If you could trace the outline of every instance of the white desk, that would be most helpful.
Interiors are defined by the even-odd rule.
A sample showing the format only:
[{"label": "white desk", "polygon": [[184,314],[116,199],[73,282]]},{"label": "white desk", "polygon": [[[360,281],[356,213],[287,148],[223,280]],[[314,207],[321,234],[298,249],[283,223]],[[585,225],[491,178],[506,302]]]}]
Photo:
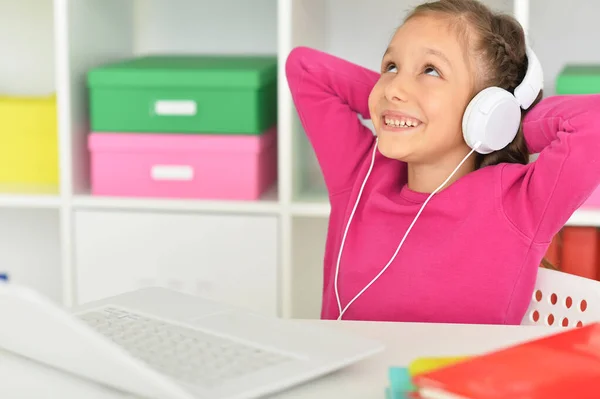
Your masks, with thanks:
[{"label": "white desk", "polygon": [[[524,340],[556,332],[557,328],[529,327],[453,325],[435,324],[411,324],[308,321],[332,324],[336,328],[348,329],[383,342],[388,346],[385,352],[348,368],[270,397],[270,399],[306,399],[311,398],[344,399],[385,398],[385,388],[388,383],[388,367],[396,365],[402,366],[419,356],[463,355],[483,352]],[[76,399],[123,399],[132,397],[95,384],[86,382],[0,351],[0,397],[14,399],[43,399],[47,398]]]}]

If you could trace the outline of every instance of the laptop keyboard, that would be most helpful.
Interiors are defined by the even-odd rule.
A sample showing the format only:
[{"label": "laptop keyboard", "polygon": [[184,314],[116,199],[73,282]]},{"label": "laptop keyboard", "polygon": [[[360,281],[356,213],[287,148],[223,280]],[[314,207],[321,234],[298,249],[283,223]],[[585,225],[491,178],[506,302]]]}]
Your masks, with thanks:
[{"label": "laptop keyboard", "polygon": [[78,318],[123,348],[134,357],[144,362],[155,370],[181,382],[209,388],[227,381],[292,359],[293,358],[191,328],[181,326],[119,308],[109,307],[80,314]]}]

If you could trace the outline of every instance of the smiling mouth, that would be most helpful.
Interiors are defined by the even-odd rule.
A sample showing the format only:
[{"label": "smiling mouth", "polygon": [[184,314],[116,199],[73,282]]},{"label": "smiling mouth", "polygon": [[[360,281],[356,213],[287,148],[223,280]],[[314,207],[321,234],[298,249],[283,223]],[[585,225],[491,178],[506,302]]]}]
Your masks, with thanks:
[{"label": "smiling mouth", "polygon": [[384,114],[381,118],[382,126],[387,130],[392,130],[396,131],[403,130],[408,130],[416,128],[424,124],[420,120],[405,115],[391,114]]},{"label": "smiling mouth", "polygon": [[394,129],[410,129],[418,127],[423,123],[417,119],[403,116],[398,116],[394,117],[390,116],[382,116],[382,122],[385,127]]}]

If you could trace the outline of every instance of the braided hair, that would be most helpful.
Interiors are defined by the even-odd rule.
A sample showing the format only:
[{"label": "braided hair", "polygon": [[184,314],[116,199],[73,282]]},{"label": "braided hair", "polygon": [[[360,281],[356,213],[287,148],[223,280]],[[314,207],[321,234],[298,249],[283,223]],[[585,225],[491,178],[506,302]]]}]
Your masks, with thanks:
[{"label": "braided hair", "polygon": [[[476,80],[473,96],[486,87],[495,86],[505,89],[512,93],[524,78],[527,68],[526,46],[525,35],[521,26],[515,18],[509,15],[495,12],[477,0],[437,0],[423,3],[416,7],[405,19],[406,21],[414,17],[433,13],[450,19],[453,27],[468,53],[468,59],[474,60],[473,70]],[[512,163],[527,164],[529,160],[529,152],[523,134],[521,124],[515,138],[507,147],[489,154],[476,154],[475,169],[502,163]],[[533,106],[542,99],[541,92]],[[522,121],[527,111],[522,109]]]}]

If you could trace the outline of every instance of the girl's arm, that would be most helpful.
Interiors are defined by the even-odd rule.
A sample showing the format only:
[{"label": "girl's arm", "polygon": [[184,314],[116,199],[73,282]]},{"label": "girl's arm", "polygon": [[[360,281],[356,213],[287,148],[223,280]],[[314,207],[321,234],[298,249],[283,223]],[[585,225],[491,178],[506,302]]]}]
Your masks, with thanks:
[{"label": "girl's arm", "polygon": [[528,147],[532,153],[539,153],[539,158],[525,168],[521,165],[506,165],[502,171],[502,201],[505,213],[509,220],[527,236],[537,243],[549,242],[552,238],[564,225],[572,214],[590,195],[600,183],[600,95],[571,95],[550,97],[543,100],[528,112],[524,119],[523,130]]},{"label": "girl's arm", "polygon": [[351,187],[356,177],[356,173],[360,162],[367,154],[374,141],[371,131],[360,122],[358,114],[362,115],[365,119],[369,119],[368,98],[371,90],[379,78],[379,74],[331,55],[305,47],[297,47],[289,54],[286,64],[286,75],[296,109],[307,136],[312,145],[321,168],[330,196]]}]

